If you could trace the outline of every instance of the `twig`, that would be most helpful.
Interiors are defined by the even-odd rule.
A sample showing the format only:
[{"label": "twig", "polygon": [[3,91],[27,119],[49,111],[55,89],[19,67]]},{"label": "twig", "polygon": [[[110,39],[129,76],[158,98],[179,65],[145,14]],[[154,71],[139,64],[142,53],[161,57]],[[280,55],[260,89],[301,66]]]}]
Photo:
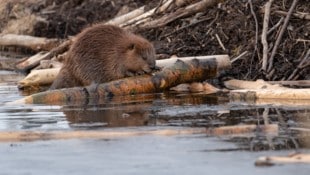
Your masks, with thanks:
[{"label": "twig", "polygon": [[[293,16],[297,18],[303,19],[310,20],[310,14],[308,13],[296,12],[298,13],[292,13],[292,17]],[[285,17],[288,13],[284,11],[276,10],[278,11],[274,11],[274,13],[281,15],[285,15]]]},{"label": "twig", "polygon": [[253,60],[255,52],[257,51],[258,39],[258,23],[256,15],[253,8],[252,0],[248,0],[248,1],[250,5],[250,9],[252,14],[255,21],[255,33],[256,31],[255,38],[255,45],[252,57],[252,61]]},{"label": "twig", "polygon": [[[211,18],[203,18],[205,19],[201,19],[193,22],[187,25],[177,29],[176,30],[165,35],[160,37],[161,38],[159,39],[164,38],[173,34],[182,30],[186,28],[191,27],[199,23],[209,20]],[[205,27],[206,29],[212,26],[217,19],[218,18],[218,14],[217,12],[215,19],[213,20]]]},{"label": "twig", "polygon": [[289,77],[287,80],[289,80],[293,79],[293,78],[300,69],[302,69],[303,66],[308,64],[309,63],[306,63],[310,61],[310,56],[309,58],[310,54],[310,50],[309,48],[305,56],[302,61],[301,61],[297,67]]},{"label": "twig", "polygon": [[220,45],[225,52],[226,50],[226,49],[219,37],[218,34],[215,34],[216,37]]},{"label": "twig", "polygon": [[268,35],[272,32],[277,28],[278,28],[283,21],[284,19],[284,17],[281,17],[280,19],[273,27],[268,30],[267,35]]},{"label": "twig", "polygon": [[244,52],[240,54],[240,55],[235,58],[232,59],[231,62],[232,63],[236,61],[248,53],[248,51],[244,51]]},{"label": "twig", "polygon": [[278,36],[272,51],[271,55],[269,59],[268,72],[272,70],[273,66],[274,57],[276,53],[278,47],[284,33],[284,32],[286,29],[292,13],[295,8],[297,4],[298,0],[294,0],[285,19],[284,23],[280,31],[279,36]]},{"label": "twig", "polygon": [[270,13],[270,10],[273,0],[269,0],[266,4],[265,7],[264,20],[263,24],[263,28],[262,32],[261,41],[263,45],[263,55],[262,70],[265,72],[267,68],[268,51],[268,50],[267,33],[268,29]]}]

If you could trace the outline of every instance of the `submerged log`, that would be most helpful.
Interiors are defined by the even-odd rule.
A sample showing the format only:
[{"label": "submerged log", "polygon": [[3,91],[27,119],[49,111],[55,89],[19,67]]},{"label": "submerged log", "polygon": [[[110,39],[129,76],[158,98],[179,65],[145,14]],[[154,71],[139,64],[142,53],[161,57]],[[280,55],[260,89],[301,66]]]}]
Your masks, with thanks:
[{"label": "submerged log", "polygon": [[32,103],[41,104],[69,104],[76,101],[84,101],[88,104],[92,100],[104,99],[108,97],[112,97],[116,95],[130,95],[142,93],[149,93],[160,92],[182,83],[188,83],[198,81],[202,81],[216,76],[218,70],[224,67],[230,66],[230,60],[222,61],[220,62],[215,59],[200,60],[198,59],[192,59],[192,60],[185,62],[178,60],[174,65],[152,75],[147,75],[122,79],[98,85],[92,85],[85,87],[79,87],[56,90],[44,92],[32,95],[11,103],[12,104],[34,104]]}]

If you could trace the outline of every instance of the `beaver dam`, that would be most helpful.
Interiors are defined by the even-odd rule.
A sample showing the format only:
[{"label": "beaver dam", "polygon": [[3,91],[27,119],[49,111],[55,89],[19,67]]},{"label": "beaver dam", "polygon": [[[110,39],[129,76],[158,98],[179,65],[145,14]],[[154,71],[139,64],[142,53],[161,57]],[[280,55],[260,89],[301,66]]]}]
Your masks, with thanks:
[{"label": "beaver dam", "polygon": [[[308,174],[310,159],[310,39],[310,1],[252,1],[182,0],[146,1],[136,0],[115,1],[83,0],[62,1],[52,0],[33,0],[25,1],[5,0],[0,2],[0,46],[0,95],[0,154],[1,174],[83,174],[87,173],[98,174],[187,174],[209,173],[218,174],[246,173],[257,174]],[[155,48],[157,70],[149,74],[140,75],[134,74],[130,77],[101,84],[92,83],[88,86],[62,89],[53,91],[48,89],[58,73],[77,34],[87,27],[96,23],[102,23],[116,25],[140,35],[152,42]]]}]

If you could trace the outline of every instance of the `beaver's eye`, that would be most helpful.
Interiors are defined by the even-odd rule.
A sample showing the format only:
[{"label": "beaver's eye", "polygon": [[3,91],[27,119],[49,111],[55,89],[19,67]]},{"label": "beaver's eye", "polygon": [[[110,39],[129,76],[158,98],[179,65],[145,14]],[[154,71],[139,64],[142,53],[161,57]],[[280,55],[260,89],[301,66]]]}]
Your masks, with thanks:
[{"label": "beaver's eye", "polygon": [[128,47],[129,50],[133,50],[135,47],[135,45],[134,44],[130,44]]}]

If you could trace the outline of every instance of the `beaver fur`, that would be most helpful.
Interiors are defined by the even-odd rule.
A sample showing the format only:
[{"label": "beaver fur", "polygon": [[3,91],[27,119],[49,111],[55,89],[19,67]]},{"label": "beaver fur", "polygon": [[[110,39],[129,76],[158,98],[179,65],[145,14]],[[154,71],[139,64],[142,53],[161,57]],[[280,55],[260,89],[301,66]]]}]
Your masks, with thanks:
[{"label": "beaver fur", "polygon": [[86,86],[92,83],[102,83],[122,78],[139,74],[150,73],[155,67],[155,50],[153,46],[149,41],[142,37],[134,34],[119,27],[111,25],[98,24],[87,28],[77,35],[76,39],[70,49],[62,67],[58,75],[50,88],[51,89],[67,88],[77,86]]}]

